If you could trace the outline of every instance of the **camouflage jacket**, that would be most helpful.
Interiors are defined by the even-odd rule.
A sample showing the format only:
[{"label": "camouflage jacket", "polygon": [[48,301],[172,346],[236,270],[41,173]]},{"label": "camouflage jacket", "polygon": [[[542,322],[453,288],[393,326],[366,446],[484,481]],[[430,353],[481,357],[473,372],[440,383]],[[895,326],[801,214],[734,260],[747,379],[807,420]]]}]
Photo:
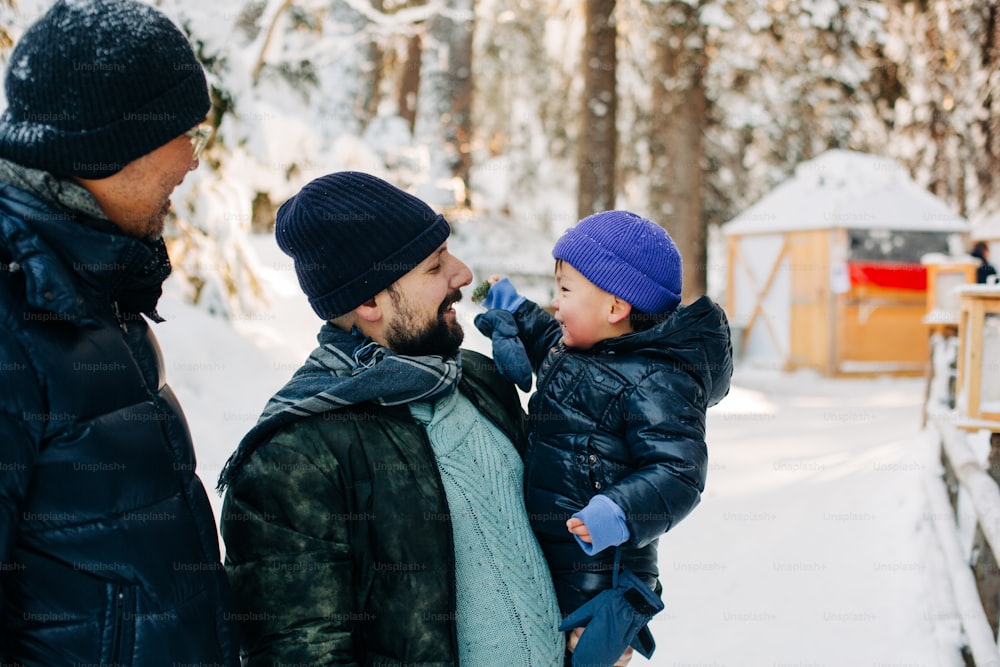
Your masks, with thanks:
[{"label": "camouflage jacket", "polygon": [[[428,437],[405,406],[383,407],[368,403],[304,419],[283,428],[255,451],[234,475],[224,501],[221,529],[227,550],[226,568],[237,597],[242,649],[247,666],[295,665],[416,665],[438,667],[457,665],[454,564],[451,517]],[[511,439],[518,451],[523,452],[524,414],[515,391],[498,373],[490,358],[463,350],[460,390]]]}]

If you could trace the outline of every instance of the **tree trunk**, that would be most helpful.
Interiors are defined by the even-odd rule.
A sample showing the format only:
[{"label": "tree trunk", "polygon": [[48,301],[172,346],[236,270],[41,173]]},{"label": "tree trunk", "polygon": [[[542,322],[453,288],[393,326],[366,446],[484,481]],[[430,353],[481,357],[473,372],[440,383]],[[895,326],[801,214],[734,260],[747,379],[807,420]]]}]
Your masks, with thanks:
[{"label": "tree trunk", "polygon": [[683,300],[688,303],[706,292],[707,232],[703,214],[703,177],[702,162],[707,106],[703,75],[707,63],[698,18],[698,9],[683,2],[649,3],[650,25],[657,26],[652,39],[655,51],[651,114],[648,142],[650,152],[649,197],[649,217],[667,229],[683,257]]},{"label": "tree trunk", "polygon": [[466,20],[458,21],[452,36],[451,46],[452,54],[450,74],[454,96],[451,101],[451,134],[455,143],[455,160],[453,164],[453,174],[464,186],[458,204],[467,207],[471,205],[470,189],[470,172],[472,164],[471,149],[473,126],[472,110],[473,86],[472,72],[474,21],[474,0],[469,1],[461,8],[469,13]]},{"label": "tree trunk", "polygon": [[985,199],[993,198],[995,202],[999,199],[996,182],[997,176],[1000,172],[1000,115],[997,111],[1000,101],[992,93],[1000,84],[1000,9],[995,2],[983,9],[985,26],[982,50],[982,71],[991,73],[985,78],[984,87],[988,91],[981,95],[983,109],[982,120],[980,124],[983,141],[983,160],[976,172]]},{"label": "tree trunk", "polygon": [[[472,42],[474,23],[474,0],[449,0],[446,12],[437,14],[430,20],[422,45],[420,89],[415,125],[416,140],[428,150],[429,163],[427,175],[428,181],[421,185],[420,193],[429,203],[441,205],[467,204],[470,157],[472,82]],[[455,178],[461,182],[461,188],[451,185]]]},{"label": "tree trunk", "polygon": [[416,107],[420,85],[420,70],[422,49],[420,36],[416,35],[408,38],[407,43],[406,59],[402,66],[397,100],[398,104],[399,115],[408,122],[411,134],[414,132],[416,120]]},{"label": "tree trunk", "polygon": [[617,32],[614,22],[615,0],[586,0],[586,33],[583,57],[584,87],[582,122],[579,135],[577,161],[578,183],[578,217],[582,218],[597,212],[614,209],[616,196],[615,175],[617,145],[616,40]]},{"label": "tree trunk", "polygon": [[[377,116],[382,100],[382,80],[387,74],[385,70],[385,55],[382,48],[374,39],[361,47],[366,57],[367,66],[362,68],[359,94],[355,104],[355,111],[361,123],[361,127],[365,127]],[[372,8],[381,14],[385,9],[383,0],[371,0]]]},{"label": "tree trunk", "polygon": [[[327,136],[348,135],[359,135],[368,121],[364,109],[374,96],[373,63],[375,56],[370,43],[365,40],[363,47],[343,51],[335,56],[331,54],[315,58],[312,63],[316,74],[315,88],[310,94],[310,105],[315,108],[324,120]],[[334,2],[329,5],[316,36],[317,40],[327,40],[331,45],[337,41],[347,40],[358,34],[364,34],[369,27],[369,19],[348,4]],[[293,12],[290,2],[287,12]],[[287,43],[288,37],[287,33],[283,41]],[[289,26],[286,31],[296,29]]]}]

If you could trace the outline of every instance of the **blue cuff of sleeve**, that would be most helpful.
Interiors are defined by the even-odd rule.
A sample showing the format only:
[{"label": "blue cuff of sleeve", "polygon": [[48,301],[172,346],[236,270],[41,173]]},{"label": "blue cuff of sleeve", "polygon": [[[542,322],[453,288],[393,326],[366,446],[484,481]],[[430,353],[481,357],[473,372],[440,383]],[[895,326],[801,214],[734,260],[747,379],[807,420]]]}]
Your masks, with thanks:
[{"label": "blue cuff of sleeve", "polygon": [[519,294],[511,282],[507,278],[503,278],[491,286],[486,298],[483,302],[483,306],[488,309],[501,309],[512,313],[527,299]]},{"label": "blue cuff of sleeve", "polygon": [[580,546],[587,555],[593,555],[609,547],[619,545],[627,541],[630,536],[626,521],[625,513],[618,504],[607,496],[598,494],[591,498],[587,506],[572,516],[581,520],[589,530],[592,542],[589,544],[574,536]]}]

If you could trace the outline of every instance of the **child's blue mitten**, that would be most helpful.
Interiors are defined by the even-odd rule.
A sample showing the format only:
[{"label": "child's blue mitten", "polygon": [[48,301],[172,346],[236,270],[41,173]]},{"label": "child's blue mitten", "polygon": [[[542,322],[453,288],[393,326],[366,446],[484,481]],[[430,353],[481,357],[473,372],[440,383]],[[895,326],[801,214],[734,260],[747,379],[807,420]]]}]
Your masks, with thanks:
[{"label": "child's blue mitten", "polygon": [[506,278],[502,278],[491,285],[485,298],[482,305],[488,310],[499,309],[513,313],[522,303],[526,301],[525,297],[519,294],[511,282]]},{"label": "child's blue mitten", "polygon": [[630,644],[647,659],[652,655],[655,645],[646,625],[653,616],[665,607],[660,598],[633,573],[626,569],[619,574],[614,587],[603,591],[567,616],[559,627],[560,632],[586,626],[572,655],[572,667],[612,667]]},{"label": "child's blue mitten", "polygon": [[532,369],[522,342],[517,336],[518,328],[512,314],[526,300],[506,277],[491,285],[483,304],[488,312],[475,316],[474,322],[478,329],[492,341],[494,362],[503,376],[526,392],[530,389],[532,380]]},{"label": "child's blue mitten", "polygon": [[526,392],[530,389],[532,381],[532,369],[522,342],[517,336],[518,328],[512,314],[505,310],[493,309],[474,317],[474,323],[483,334],[491,338],[494,362],[502,375]]}]

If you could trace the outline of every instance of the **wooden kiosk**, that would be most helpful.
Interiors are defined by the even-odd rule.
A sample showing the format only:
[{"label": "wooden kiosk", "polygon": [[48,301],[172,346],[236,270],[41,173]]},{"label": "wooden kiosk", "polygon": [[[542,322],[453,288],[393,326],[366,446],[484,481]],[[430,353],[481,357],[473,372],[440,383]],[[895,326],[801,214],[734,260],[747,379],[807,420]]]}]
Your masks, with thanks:
[{"label": "wooden kiosk", "polygon": [[899,164],[885,158],[835,149],[797,167],[795,175],[723,227],[728,249],[727,310],[733,327],[741,330],[739,353],[745,363],[784,370],[811,368],[827,376],[881,373],[923,375],[928,363],[927,338],[924,318],[927,313],[927,269],[919,261],[927,253],[947,253],[951,246],[964,243],[969,224],[951,211],[945,203],[913,183]]}]

